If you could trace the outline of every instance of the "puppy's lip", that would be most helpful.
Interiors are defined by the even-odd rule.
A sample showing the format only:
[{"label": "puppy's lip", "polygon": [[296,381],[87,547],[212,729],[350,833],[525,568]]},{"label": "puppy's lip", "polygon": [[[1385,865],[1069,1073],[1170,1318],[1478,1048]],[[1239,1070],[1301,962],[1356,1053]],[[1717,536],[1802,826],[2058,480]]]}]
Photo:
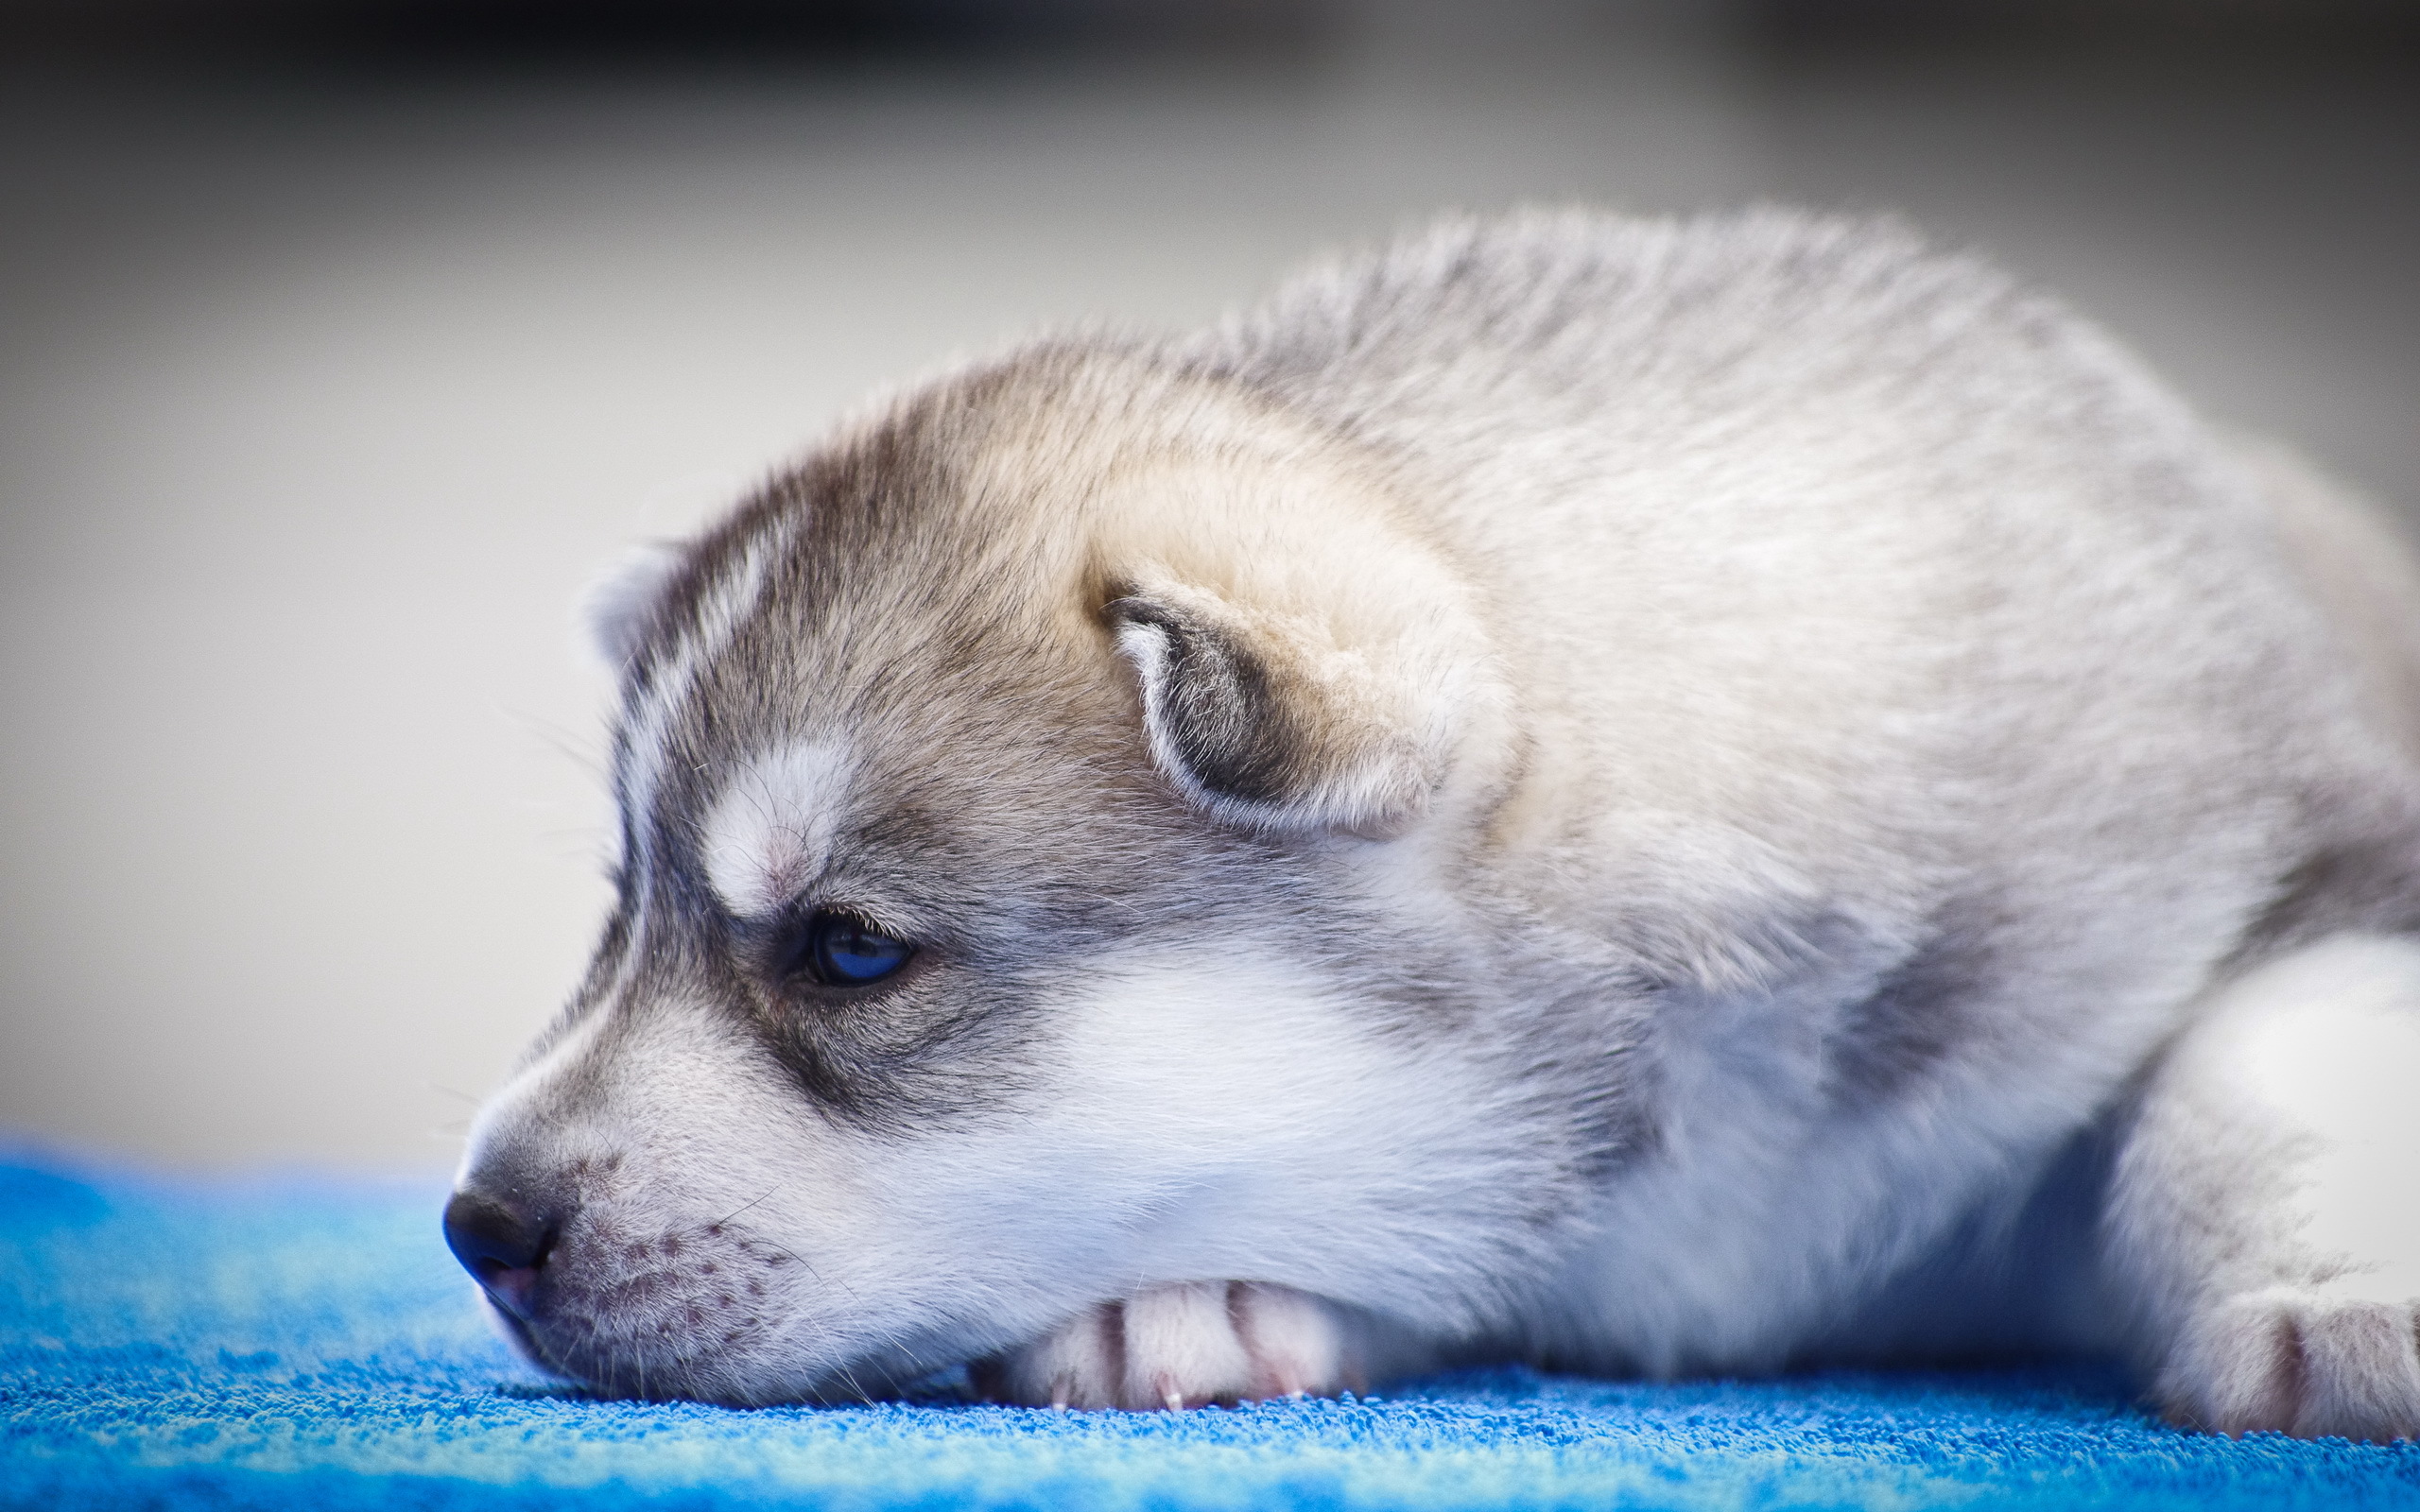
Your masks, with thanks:
[{"label": "puppy's lip", "polygon": [[482,1287],[482,1295],[488,1305],[487,1311],[520,1354],[528,1361],[549,1370],[555,1369],[537,1339],[532,1319],[525,1314],[516,1312],[493,1292]]},{"label": "puppy's lip", "polygon": [[539,1275],[538,1266],[481,1266],[477,1280],[490,1299],[518,1327],[526,1326],[532,1314],[532,1301]]}]

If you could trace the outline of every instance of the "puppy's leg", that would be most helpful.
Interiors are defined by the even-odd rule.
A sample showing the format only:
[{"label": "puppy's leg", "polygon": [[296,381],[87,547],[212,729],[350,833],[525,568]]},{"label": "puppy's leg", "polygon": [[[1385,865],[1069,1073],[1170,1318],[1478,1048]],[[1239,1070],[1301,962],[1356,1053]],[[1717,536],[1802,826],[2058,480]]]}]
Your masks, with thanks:
[{"label": "puppy's leg", "polygon": [[1209,1403],[1332,1392],[1358,1383],[1347,1319],[1315,1297],[1282,1287],[1246,1282],[1180,1284],[1150,1289],[1130,1298],[1088,1309],[1049,1334],[1003,1357],[989,1375],[999,1394],[1015,1401],[1066,1407],[1176,1408]]},{"label": "puppy's leg", "polygon": [[2420,941],[2350,936],[2310,946],[2262,967],[2221,991],[2153,1074],[2117,1162],[2103,1230],[2105,1254],[2121,1298],[2134,1306],[2157,1397],[2176,1420],[2231,1434],[2263,1429],[2377,1440],[2420,1436]]}]

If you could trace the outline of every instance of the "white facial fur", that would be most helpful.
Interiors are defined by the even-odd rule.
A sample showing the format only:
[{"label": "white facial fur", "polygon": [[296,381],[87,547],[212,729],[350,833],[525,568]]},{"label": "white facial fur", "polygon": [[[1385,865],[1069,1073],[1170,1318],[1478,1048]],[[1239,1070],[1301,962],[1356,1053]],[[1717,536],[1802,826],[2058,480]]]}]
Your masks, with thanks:
[{"label": "white facial fur", "polygon": [[[662,761],[669,724],[689,696],[700,672],[724,652],[747,615],[756,607],[768,569],[788,543],[793,528],[778,525],[747,544],[735,566],[708,584],[700,597],[694,626],[682,635],[640,698],[625,713],[620,778],[625,811],[643,815],[651,812],[662,777]],[[648,832],[643,826],[637,832],[643,844]]]},{"label": "white facial fur", "polygon": [[745,762],[729,781],[704,824],[700,851],[709,881],[724,906],[739,919],[766,919],[792,902],[823,869],[830,857],[837,821],[848,792],[851,761],[847,750],[836,741],[800,743]]},{"label": "white facial fur", "polygon": [[[1536,1262],[1505,1249],[1499,1206],[1534,1159],[1480,1111],[1497,1094],[1477,1066],[1386,1040],[1358,1025],[1353,1007],[1304,971],[1250,958],[1251,941],[1221,941],[1173,958],[1104,962],[1058,1005],[1052,1072],[1020,1115],[903,1143],[819,1120],[701,1006],[668,1005],[609,1049],[576,1035],[517,1081],[484,1116],[479,1140],[556,1166],[619,1152],[623,1176],[587,1193],[578,1221],[608,1234],[697,1235],[712,1226],[798,1260],[751,1337],[686,1388],[754,1400],[850,1389],[844,1369],[873,1383],[1029,1337],[1087,1306],[1144,1288],[1234,1275],[1467,1330],[1509,1263]],[[644,1340],[661,1314],[632,1305],[619,1332]],[[551,1105],[567,1083],[582,1084],[580,1111],[568,1118]],[[678,1288],[662,1309],[674,1316],[695,1297]]]}]

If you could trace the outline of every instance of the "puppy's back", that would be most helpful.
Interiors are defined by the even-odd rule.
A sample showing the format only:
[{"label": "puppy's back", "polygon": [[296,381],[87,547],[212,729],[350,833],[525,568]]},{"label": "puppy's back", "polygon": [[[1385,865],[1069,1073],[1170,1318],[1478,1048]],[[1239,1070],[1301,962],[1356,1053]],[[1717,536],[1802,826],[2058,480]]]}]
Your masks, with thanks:
[{"label": "puppy's back", "polygon": [[[1635,865],[1679,830],[1737,834],[1796,884],[1893,931],[1930,935],[1950,916],[2018,921],[1995,974],[2030,974],[2048,1018],[2103,1020],[2112,1064],[2136,1054],[2153,1022],[2256,936],[2289,893],[2305,913],[2394,915],[2420,870],[2410,694],[2420,654],[2394,599],[2411,570],[2393,540],[2305,473],[2252,464],[2092,325],[1978,260],[1931,249],[1898,225],[1770,211],[1683,220],[1634,220],[1574,212],[1451,223],[1374,256],[1328,264],[1179,350],[1179,357],[1317,417],[1399,471],[1408,510],[1493,593],[1498,639],[1537,755],[1495,832],[1511,852],[1555,851],[1564,910],[1639,906],[1661,884]],[[2332,868],[2320,858],[2359,849],[2376,864]]]}]

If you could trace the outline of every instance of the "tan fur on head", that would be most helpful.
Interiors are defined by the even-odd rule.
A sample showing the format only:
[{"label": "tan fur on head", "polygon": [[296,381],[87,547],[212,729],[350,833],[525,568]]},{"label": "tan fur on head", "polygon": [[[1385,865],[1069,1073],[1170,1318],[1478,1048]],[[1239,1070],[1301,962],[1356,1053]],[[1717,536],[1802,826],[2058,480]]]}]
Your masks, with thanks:
[{"label": "tan fur on head", "polygon": [[[1066,355],[1042,393],[1031,373],[1003,374],[1005,422],[984,432],[972,493],[1084,532],[1083,607],[1133,669],[1149,746],[1164,776],[1188,799],[1226,823],[1272,832],[1330,832],[1374,839],[1400,834],[1428,813],[1448,786],[1476,796],[1496,781],[1512,742],[1508,697],[1471,584],[1418,524],[1429,510],[1415,479],[1392,472],[1372,454],[1269,410],[1231,386],[1175,377],[1112,354]],[[1031,495],[1036,476],[1051,479],[1047,496]]]}]

